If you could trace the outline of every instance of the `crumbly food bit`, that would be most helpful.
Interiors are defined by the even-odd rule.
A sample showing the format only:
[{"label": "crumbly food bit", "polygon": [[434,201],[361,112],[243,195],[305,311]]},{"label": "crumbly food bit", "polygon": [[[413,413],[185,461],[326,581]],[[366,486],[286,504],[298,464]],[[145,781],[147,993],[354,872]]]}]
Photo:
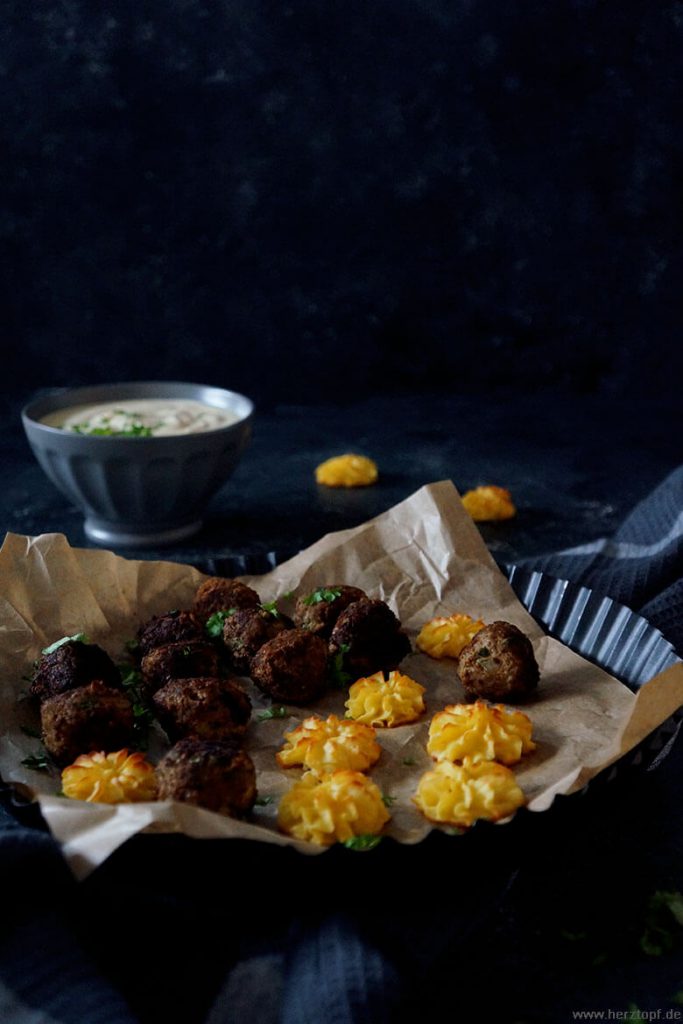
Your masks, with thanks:
[{"label": "crumbly food bit", "polygon": [[110,753],[99,751],[81,755],[69,766],[62,771],[62,791],[66,797],[90,802],[115,803],[152,801],[156,799],[157,789],[154,768],[141,753],[123,749]]},{"label": "crumbly food bit", "polygon": [[325,720],[312,715],[290,732],[285,734],[285,747],[275,756],[281,767],[303,766],[319,776],[343,770],[365,771],[378,761],[382,750],[376,740],[374,730],[370,725],[345,721],[332,714]]},{"label": "crumbly food bit", "polygon": [[489,761],[474,762],[467,759],[461,764],[454,764],[449,761],[439,761],[434,768],[423,775],[413,800],[420,811],[431,821],[463,828],[469,827],[478,819],[498,820],[508,816],[526,803],[525,798],[511,770],[503,765]]},{"label": "crumbly food bit", "polygon": [[390,817],[378,786],[361,772],[344,770],[319,778],[310,771],[284,795],[279,805],[278,822],[280,828],[297,839],[323,845],[346,841],[354,837],[379,834]]},{"label": "crumbly food bit", "polygon": [[368,457],[356,454],[346,454],[330,458],[319,465],[315,471],[316,482],[329,487],[355,487],[371,485],[378,479],[378,469],[376,463]]},{"label": "crumbly food bit", "polygon": [[485,624],[482,620],[473,618],[466,614],[456,613],[446,617],[436,617],[426,623],[421,629],[416,640],[416,645],[420,650],[434,658],[458,658],[462,650]]},{"label": "crumbly food bit", "polygon": [[396,671],[391,671],[387,677],[380,671],[356,681],[349,689],[349,697],[345,704],[347,718],[376,727],[389,727],[407,724],[416,720],[424,713],[425,705],[423,696],[425,688],[408,676]]},{"label": "crumbly food bit", "polygon": [[468,491],[462,497],[462,504],[473,520],[479,522],[508,520],[516,515],[516,509],[509,489],[494,485],[483,485]]},{"label": "crumbly food bit", "polygon": [[532,740],[532,721],[523,712],[507,708],[503,705],[491,705],[483,701],[478,701],[473,704],[450,705],[434,716],[430,724],[427,751],[435,760],[455,762],[468,758],[471,762],[497,761],[505,765],[516,764],[525,753],[533,751],[536,745]]}]

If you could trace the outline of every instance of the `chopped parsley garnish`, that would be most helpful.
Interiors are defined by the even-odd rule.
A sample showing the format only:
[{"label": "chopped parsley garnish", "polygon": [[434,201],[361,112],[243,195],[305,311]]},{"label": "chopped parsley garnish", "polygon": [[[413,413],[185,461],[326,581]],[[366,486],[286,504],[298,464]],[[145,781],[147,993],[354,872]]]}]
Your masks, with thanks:
[{"label": "chopped parsley garnish", "polygon": [[144,689],[142,674],[132,666],[123,665],[119,667],[122,684],[131,702],[133,714],[133,730],[136,740],[136,746],[141,750],[147,749],[149,730],[153,722],[153,714]]},{"label": "chopped parsley garnish", "polygon": [[382,800],[384,804],[387,808],[391,808],[397,800],[397,797],[386,794],[382,794]]},{"label": "chopped parsley garnish", "polygon": [[85,633],[79,633],[72,635],[63,637],[42,650],[42,655],[48,655],[70,642],[75,642],[90,643],[89,639]]},{"label": "chopped parsley garnish", "polygon": [[270,804],[274,801],[274,796],[270,795],[256,797],[255,806],[266,806]]},{"label": "chopped parsley garnish", "polygon": [[341,688],[348,686],[352,678],[352,674],[345,670],[344,665],[345,656],[351,647],[347,644],[341,644],[339,652],[330,660],[328,668],[328,675],[332,685]]},{"label": "chopped parsley garnish", "polygon": [[303,603],[310,606],[325,601],[332,602],[341,596],[341,589],[337,588],[332,588],[322,587],[316,589],[310,594],[302,599]]},{"label": "chopped parsley garnish", "polygon": [[236,612],[236,607],[224,610],[220,610],[212,614],[206,621],[205,626],[205,630],[208,635],[213,638],[218,638],[222,636],[224,621]]},{"label": "chopped parsley garnish", "polygon": [[415,759],[411,757],[407,758],[405,758],[402,763],[406,766],[413,766],[417,763]]},{"label": "chopped parsley garnish", "polygon": [[281,616],[276,604],[276,601],[271,601],[273,602],[261,603],[260,607],[265,611],[271,614],[273,617],[278,618]]},{"label": "chopped parsley garnish", "polygon": [[139,423],[132,423],[123,429],[118,430],[109,426],[96,427],[92,427],[86,422],[78,424],[74,424],[70,429],[79,435],[96,436],[127,437],[153,437],[153,428]]},{"label": "chopped parsley garnish", "polygon": [[21,764],[32,770],[45,772],[49,771],[51,764],[49,759],[46,753],[30,755],[21,760]]},{"label": "chopped parsley garnish", "polygon": [[368,851],[378,846],[382,839],[380,835],[367,834],[363,835],[355,836],[345,840],[343,844],[346,848],[361,852]]},{"label": "chopped parsley garnish", "polygon": [[263,721],[272,719],[288,717],[288,712],[286,708],[280,705],[275,705],[267,709],[257,716],[257,721]]},{"label": "chopped parsley garnish", "polygon": [[267,709],[257,716],[257,721],[263,721],[272,719],[288,717],[288,710],[283,706],[279,705],[275,705]]}]

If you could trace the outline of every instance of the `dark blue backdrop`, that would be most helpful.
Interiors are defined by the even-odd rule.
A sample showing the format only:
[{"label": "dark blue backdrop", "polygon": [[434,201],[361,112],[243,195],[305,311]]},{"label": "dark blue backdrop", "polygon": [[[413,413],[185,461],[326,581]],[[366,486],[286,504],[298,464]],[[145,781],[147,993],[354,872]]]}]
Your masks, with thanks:
[{"label": "dark blue backdrop", "polygon": [[679,3],[464,0],[375,0],[364,2],[201,0],[7,0],[2,4],[0,122],[3,162],[0,300],[14,373],[3,375],[2,386],[22,389],[112,379],[159,377],[207,381],[248,391],[259,401],[351,398],[376,391],[442,388],[459,393],[504,384],[523,389],[550,386],[579,391],[672,393],[681,370],[681,49],[683,17]]}]

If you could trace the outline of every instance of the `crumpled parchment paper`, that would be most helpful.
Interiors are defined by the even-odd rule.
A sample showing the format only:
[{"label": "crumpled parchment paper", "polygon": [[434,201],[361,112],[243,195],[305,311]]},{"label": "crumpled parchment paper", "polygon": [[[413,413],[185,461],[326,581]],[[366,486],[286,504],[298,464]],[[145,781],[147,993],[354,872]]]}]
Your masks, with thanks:
[{"label": "crumpled parchment paper", "polygon": [[[626,686],[545,634],[526,611],[496,565],[450,481],[427,485],[389,511],[356,528],[328,535],[267,575],[242,578],[257,590],[264,602],[280,598],[282,611],[291,607],[296,596],[322,585],[353,584],[390,603],[413,642],[421,626],[433,616],[464,612],[487,622],[503,619],[514,623],[531,638],[542,675],[537,696],[522,707],[533,721],[537,750],[514,769],[531,811],[545,811],[558,794],[571,794],[645,738],[683,704],[683,662],[672,666],[633,694]],[[84,877],[132,835],[142,831],[179,832],[196,837],[237,837],[295,846],[306,853],[320,853],[322,848],[293,840],[277,831],[277,801],[301,772],[280,770],[275,760],[283,735],[311,713],[343,715],[346,691],[332,690],[311,707],[289,707],[290,718],[259,720],[259,713],[270,705],[250,681],[244,682],[255,705],[246,745],[256,765],[260,803],[247,820],[237,820],[171,801],[122,805],[89,804],[59,797],[59,774],[45,775],[22,766],[21,759],[40,750],[40,742],[22,732],[33,712],[22,699],[34,661],[44,647],[62,636],[83,632],[119,662],[125,659],[125,644],[148,617],[189,605],[204,576],[193,567],[171,562],[133,561],[106,551],[73,549],[63,535],[49,534],[32,538],[8,534],[0,553],[0,651],[4,684],[0,693],[0,775],[39,801],[41,811],[77,877]],[[426,687],[427,713],[415,724],[376,732],[384,754],[370,774],[389,799],[392,817],[386,833],[402,843],[418,843],[434,826],[417,811],[411,800],[421,774],[433,764],[425,752],[428,724],[435,711],[465,698],[452,661],[438,661],[418,653],[407,656],[401,669]],[[160,730],[151,749],[163,750],[165,741]]]}]

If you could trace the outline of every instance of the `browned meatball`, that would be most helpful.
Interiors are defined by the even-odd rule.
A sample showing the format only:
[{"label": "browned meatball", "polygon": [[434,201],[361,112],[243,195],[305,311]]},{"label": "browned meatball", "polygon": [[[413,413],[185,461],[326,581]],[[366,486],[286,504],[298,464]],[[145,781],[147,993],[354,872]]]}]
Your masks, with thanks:
[{"label": "browned meatball", "polygon": [[463,649],[458,660],[458,675],[468,695],[496,701],[516,701],[529,696],[536,689],[539,679],[539,670],[530,640],[514,625],[504,621],[496,621],[480,630]]},{"label": "browned meatball", "polygon": [[239,673],[248,674],[251,661],[262,645],[293,625],[290,619],[280,614],[275,614],[261,607],[241,608],[225,619],[223,627],[223,639],[233,667]]},{"label": "browned meatball", "polygon": [[367,596],[362,590],[356,587],[344,585],[337,585],[326,587],[320,587],[307,595],[297,599],[294,614],[294,621],[297,626],[328,639],[340,614],[352,603]]},{"label": "browned meatball", "polygon": [[138,653],[141,658],[154,649],[173,643],[206,639],[202,625],[196,618],[193,612],[185,611],[172,611],[165,614],[156,616],[141,626],[137,634],[137,641]]},{"label": "browned meatball", "polygon": [[227,741],[220,742],[186,738],[177,742],[160,761],[156,769],[159,799],[172,799],[196,805],[230,816],[237,816],[245,813],[253,806],[256,796],[255,768],[249,756],[238,744]]},{"label": "browned meatball", "polygon": [[48,654],[44,654],[39,661],[29,689],[30,695],[42,700],[85,685],[97,679],[112,687],[121,686],[121,679],[119,671],[107,653],[97,645],[70,639]]},{"label": "browned meatball", "polygon": [[294,628],[281,633],[261,646],[251,663],[251,676],[258,686],[275,700],[296,704],[305,703],[319,696],[325,687],[327,667],[327,646],[322,638],[300,628]]},{"label": "browned meatball", "polygon": [[330,637],[329,650],[332,657],[343,656],[343,668],[354,676],[365,676],[381,670],[388,671],[395,668],[410,651],[410,643],[397,618],[386,603],[380,600],[365,598],[351,604],[339,617]]},{"label": "browned meatball", "polygon": [[109,687],[99,680],[87,685],[46,699],[41,706],[41,729],[43,745],[58,765],[68,765],[80,755],[98,750],[111,752],[130,745],[133,740],[133,709],[125,694]]},{"label": "browned meatball", "polygon": [[142,658],[141,669],[145,686],[149,692],[154,692],[170,679],[204,676],[218,676],[220,672],[220,654],[209,641],[188,641],[169,644],[163,647],[155,648]]},{"label": "browned meatball", "polygon": [[257,592],[239,580],[220,577],[211,577],[198,588],[194,599],[193,610],[196,616],[203,624],[215,613],[219,611],[227,611],[232,608],[254,607],[260,605],[260,598]]},{"label": "browned meatball", "polygon": [[248,696],[237,684],[214,676],[171,680],[155,693],[152,699],[153,706],[159,720],[172,743],[186,736],[209,740],[218,740],[243,736],[246,731],[251,711],[251,702]]}]

